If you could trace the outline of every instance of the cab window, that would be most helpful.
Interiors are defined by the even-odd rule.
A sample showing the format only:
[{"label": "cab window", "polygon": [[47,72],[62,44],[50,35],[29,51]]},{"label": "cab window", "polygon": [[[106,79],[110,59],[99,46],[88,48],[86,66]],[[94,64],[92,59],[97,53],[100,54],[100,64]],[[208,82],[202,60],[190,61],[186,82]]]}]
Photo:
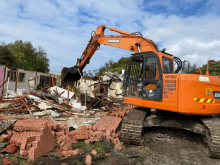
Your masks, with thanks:
[{"label": "cab window", "polygon": [[162,57],[163,61],[163,73],[173,73],[173,60],[169,59],[165,57]]}]

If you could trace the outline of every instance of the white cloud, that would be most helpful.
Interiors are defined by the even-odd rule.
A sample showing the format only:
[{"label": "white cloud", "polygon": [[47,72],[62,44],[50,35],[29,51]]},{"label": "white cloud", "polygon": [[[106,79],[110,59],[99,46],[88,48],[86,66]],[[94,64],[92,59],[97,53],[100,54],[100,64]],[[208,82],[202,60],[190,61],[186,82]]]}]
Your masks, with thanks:
[{"label": "white cloud", "polygon": [[[182,18],[176,15],[167,16],[167,13],[157,15],[147,10],[159,6],[163,6],[171,11],[177,10],[169,0],[162,2],[154,1],[146,4],[143,0],[134,1],[130,0],[122,1],[116,1],[108,0],[104,1],[96,0],[83,0],[49,1],[45,0],[37,1],[30,1],[20,0],[8,1],[0,1],[0,8],[1,12],[0,19],[0,41],[4,41],[7,43],[20,39],[24,41],[31,41],[34,47],[42,46],[48,54],[50,61],[50,69],[57,71],[61,71],[60,65],[70,67],[75,65],[76,61],[81,55],[91,37],[91,32],[96,30],[99,25],[104,24],[108,27],[114,27],[124,31],[131,32],[140,31],[145,37],[153,40],[153,41],[162,43],[162,46],[167,48],[167,52],[179,57],[196,63],[199,65],[206,63],[206,60],[211,57],[217,59],[220,51],[219,41],[220,35],[218,32],[220,25],[219,17],[212,14]],[[132,52],[102,45],[101,44],[100,50],[96,51],[89,64],[85,69],[93,70],[99,68],[106,61],[112,59],[116,61],[122,57],[129,57]],[[106,29],[106,34],[117,34]],[[190,1],[180,5],[187,6]],[[19,11],[23,5],[23,12]],[[213,3],[210,0],[210,5]]]},{"label": "white cloud", "polygon": [[143,21],[143,24],[146,29],[143,34],[145,37],[150,38],[156,42],[162,42],[162,46],[167,48],[167,52],[186,60],[190,61],[191,63],[195,63],[199,66],[206,63],[209,58],[213,58],[219,61],[220,49],[220,39],[219,41],[220,34],[218,31],[220,24],[219,17],[216,21],[212,18],[214,17],[210,15],[197,17],[193,16],[185,18],[178,17],[173,15],[168,17],[161,15],[156,16],[148,17]]}]

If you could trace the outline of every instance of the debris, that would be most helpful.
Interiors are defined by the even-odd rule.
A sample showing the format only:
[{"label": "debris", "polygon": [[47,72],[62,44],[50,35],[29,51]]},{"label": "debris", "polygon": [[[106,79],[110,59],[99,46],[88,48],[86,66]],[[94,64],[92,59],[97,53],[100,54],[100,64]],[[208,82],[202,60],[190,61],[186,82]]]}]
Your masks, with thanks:
[{"label": "debris", "polygon": [[116,151],[112,150],[111,149],[111,153],[118,156],[123,157],[123,155]]},{"label": "debris", "polygon": [[97,155],[97,151],[96,150],[92,150],[91,152],[93,155]]},{"label": "debris", "polygon": [[2,143],[1,141],[0,146],[0,148],[3,148],[9,144],[10,143]]},{"label": "debris", "polygon": [[51,113],[52,118],[53,117],[59,117],[60,115],[60,114],[53,111]]},{"label": "debris", "polygon": [[87,155],[86,158],[86,163],[87,165],[91,165],[92,163],[92,157],[89,155]]},{"label": "debris", "polygon": [[[57,127],[51,127],[56,125],[47,122],[41,122],[45,120],[41,119],[30,119],[28,120],[23,120],[22,122],[20,119],[16,125],[14,125],[14,129],[20,132],[15,132],[10,140],[10,143],[17,146],[23,151],[19,153],[24,155],[22,156],[26,156],[32,161],[42,155],[47,153],[53,149],[55,145],[53,133],[52,133],[51,129],[55,128]],[[30,131],[30,130],[34,130],[35,131]],[[26,131],[25,132],[21,132],[22,131]]]},{"label": "debris", "polygon": [[130,154],[129,158],[134,158],[139,157],[139,153],[135,153],[131,155]]},{"label": "debris", "polygon": [[15,164],[12,160],[5,158],[3,158],[2,161],[2,165],[15,165]]},{"label": "debris", "polygon": [[108,130],[113,132],[117,132],[116,131],[118,128],[122,120],[121,118],[114,116],[102,116],[104,117],[100,118],[101,119],[97,122],[96,123],[94,126],[98,131],[108,131]]},{"label": "debris", "polygon": [[103,141],[102,143],[107,150],[110,150],[110,146],[108,142],[107,141]]},{"label": "debris", "polygon": [[33,116],[42,116],[47,114],[44,112],[35,112],[34,111]]},{"label": "debris", "polygon": [[[7,150],[7,146],[13,145],[16,149],[20,147],[20,151],[16,153],[22,155],[23,157],[32,161],[45,154],[62,159],[65,156],[72,155],[76,155],[80,153],[80,149],[78,148],[72,151],[72,144],[82,140],[88,144],[95,141],[100,141],[105,138],[109,141],[104,141],[102,142],[108,152],[111,152],[109,142],[114,143],[114,149],[119,150],[122,148],[123,143],[120,143],[118,129],[124,116],[128,113],[131,108],[124,108],[126,105],[117,100],[112,99],[108,99],[104,96],[94,96],[88,84],[81,82],[82,93],[75,96],[73,92],[68,92],[67,90],[57,87],[53,87],[48,90],[44,89],[36,91],[31,91],[27,94],[22,94],[22,90],[18,88],[18,94],[16,97],[6,98],[1,97],[0,101],[1,103],[0,111],[21,113],[21,116],[15,117],[20,120],[9,121],[5,116],[0,116],[0,134],[1,132],[0,141],[9,141],[10,145],[7,143],[2,143],[2,147],[6,147],[1,151]],[[23,119],[23,112],[32,114],[38,119]],[[91,164],[92,162],[91,154],[97,155],[97,150],[92,150],[90,155],[87,155],[87,164]],[[60,123],[68,123],[66,127],[46,119],[47,117],[52,120],[57,121]],[[55,144],[54,139],[58,139],[56,143],[61,147],[54,150]],[[82,111],[84,113],[75,113]],[[9,129],[13,125],[12,130]],[[108,111],[105,113],[102,111]]]},{"label": "debris", "polygon": [[38,103],[38,108],[40,108],[42,110],[46,110],[50,108],[52,108],[52,107],[47,105],[46,103],[42,102],[39,104]]},{"label": "debris", "polygon": [[12,121],[7,121],[4,123],[0,123],[0,133],[1,133],[7,129],[8,129],[15,124],[17,120],[10,120]]},{"label": "debris", "polygon": [[19,96],[23,96],[23,95],[22,91],[18,88],[17,89],[16,95]]},{"label": "debris", "polygon": [[57,95],[46,94],[42,94],[45,96],[51,98],[57,102],[58,104],[59,102]]},{"label": "debris", "polygon": [[4,142],[10,139],[10,136],[6,134],[2,134],[0,137],[0,141],[3,142]]},{"label": "debris", "polygon": [[56,148],[55,151],[56,151],[60,154],[63,155],[63,150],[62,150],[58,148]]},{"label": "debris", "polygon": [[[55,94],[56,92],[59,93],[63,93],[59,95],[62,96],[60,97],[67,99],[68,97],[68,90],[55,86],[50,88],[51,94]],[[69,92],[69,99],[73,97],[74,95],[74,93],[70,91]]]},{"label": "debris", "polygon": [[69,131],[72,131],[76,129],[72,126],[70,126],[69,129]]},{"label": "debris", "polygon": [[11,144],[9,145],[8,145],[0,151],[1,153],[5,152],[9,153],[13,153],[17,151],[18,148],[14,145],[16,144]]},{"label": "debris", "polygon": [[80,93],[85,94],[93,98],[95,97],[93,93],[92,92],[91,88],[89,87],[88,83],[81,81],[79,87],[79,89]]},{"label": "debris", "polygon": [[99,107],[100,107],[101,99],[98,99],[92,106],[92,108]]},{"label": "debris", "polygon": [[70,150],[72,147],[72,142],[68,142],[64,145],[60,145],[60,148],[65,151]]},{"label": "debris", "polygon": [[52,157],[61,158],[62,156],[62,154],[61,154],[55,150],[51,151],[47,154]]},{"label": "debris", "polygon": [[78,155],[80,153],[80,149],[78,148],[73,151],[73,155]]}]

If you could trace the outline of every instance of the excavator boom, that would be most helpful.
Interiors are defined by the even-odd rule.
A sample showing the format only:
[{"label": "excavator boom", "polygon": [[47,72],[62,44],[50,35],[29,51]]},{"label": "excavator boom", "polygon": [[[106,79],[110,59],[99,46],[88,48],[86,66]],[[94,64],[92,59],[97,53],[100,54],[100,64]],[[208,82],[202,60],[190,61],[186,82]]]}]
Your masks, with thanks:
[{"label": "excavator boom", "polygon": [[88,63],[95,52],[100,46],[100,44],[116,47],[127,50],[132,51],[135,53],[138,53],[147,51],[158,52],[158,48],[157,44],[150,40],[143,37],[142,36],[139,32],[134,33],[130,33],[119,30],[115,28],[108,28],[112,31],[119,33],[121,35],[104,35],[104,32],[107,27],[104,26],[106,25],[100,25],[93,34],[90,40],[82,54],[81,58],[77,60],[77,64],[74,66],[70,68],[63,68],[62,73],[62,86],[66,83],[71,83],[76,81],[80,79],[83,70]]}]

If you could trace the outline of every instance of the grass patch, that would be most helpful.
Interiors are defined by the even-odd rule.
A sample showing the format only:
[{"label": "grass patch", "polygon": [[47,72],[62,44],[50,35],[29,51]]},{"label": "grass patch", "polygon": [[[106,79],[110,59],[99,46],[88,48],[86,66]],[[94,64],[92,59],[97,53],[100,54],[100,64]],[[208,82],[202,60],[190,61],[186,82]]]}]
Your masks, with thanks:
[{"label": "grass patch", "polygon": [[[99,141],[93,144],[91,142],[90,144],[86,144],[85,142],[78,142],[72,145],[73,150],[77,149],[75,148],[80,148],[80,152],[86,155],[90,154],[91,155],[95,157],[96,158],[105,158],[105,148],[103,144]],[[91,152],[92,150],[96,150],[97,151],[97,155],[92,155]]]},{"label": "grass patch", "polygon": [[26,161],[23,159],[19,158],[14,155],[8,155],[8,158],[14,161],[19,161],[19,165],[21,165]]},{"label": "grass patch", "polygon": [[122,153],[125,154],[129,154],[129,155],[133,153],[127,149]]},{"label": "grass patch", "polygon": [[145,165],[143,163],[139,163],[139,162],[135,165]]},{"label": "grass patch", "polygon": [[97,155],[95,155],[95,157],[100,158],[105,158],[105,148],[103,144],[99,141],[95,143],[94,151],[95,149],[97,151]]},{"label": "grass patch", "polygon": [[91,152],[92,150],[92,148],[90,144],[86,144],[85,142],[78,142],[72,145],[73,150],[74,150],[78,148],[80,148],[80,151],[83,152]]},{"label": "grass patch", "polygon": [[151,155],[150,153],[146,152],[140,152],[140,154],[139,152],[140,156],[146,156],[147,157]]},{"label": "grass patch", "polygon": [[28,164],[29,165],[39,165],[39,161],[38,160],[34,160],[34,161]]},{"label": "grass patch", "polygon": [[76,159],[70,164],[73,165],[82,165],[84,164],[77,159]]},{"label": "grass patch", "polygon": [[4,148],[0,148],[0,152],[2,149]]}]

